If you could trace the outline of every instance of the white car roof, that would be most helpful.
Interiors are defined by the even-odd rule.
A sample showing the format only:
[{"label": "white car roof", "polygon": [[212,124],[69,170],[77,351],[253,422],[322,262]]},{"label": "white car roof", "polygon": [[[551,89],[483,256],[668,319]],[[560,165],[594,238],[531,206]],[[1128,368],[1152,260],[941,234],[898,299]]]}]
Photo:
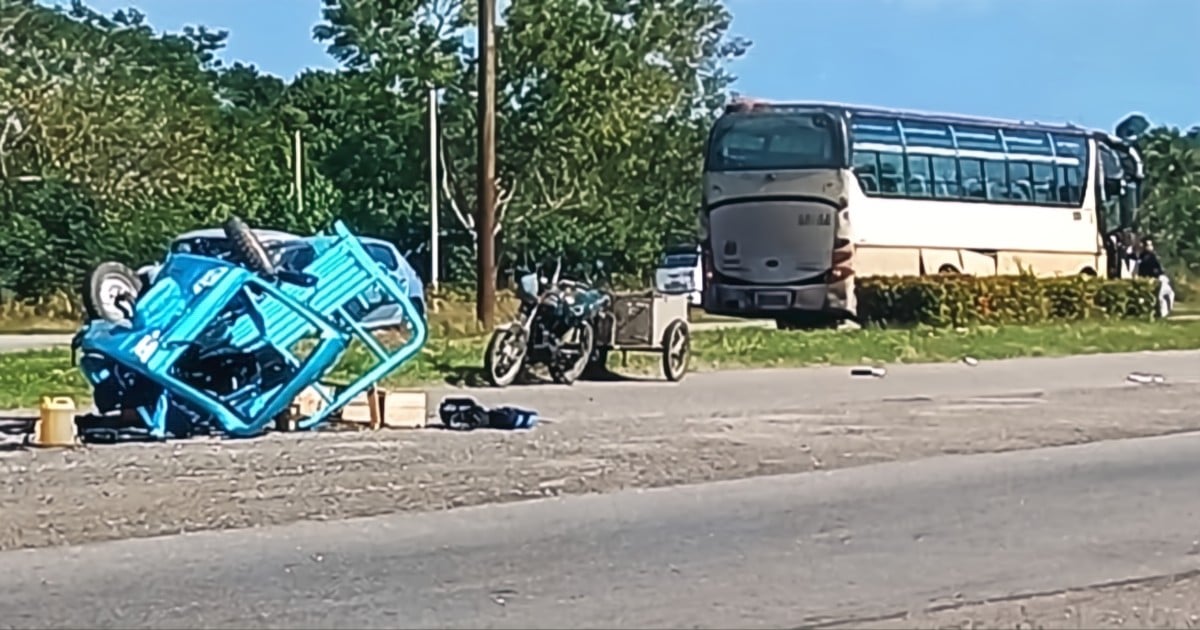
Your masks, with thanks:
[{"label": "white car roof", "polygon": [[[177,241],[187,239],[201,238],[212,239],[222,239],[226,238],[224,230],[220,228],[206,228],[190,231],[179,235],[173,240]],[[253,229],[252,231],[260,241],[268,241],[272,242],[279,241],[296,240],[303,237],[283,231],[263,229]]]}]

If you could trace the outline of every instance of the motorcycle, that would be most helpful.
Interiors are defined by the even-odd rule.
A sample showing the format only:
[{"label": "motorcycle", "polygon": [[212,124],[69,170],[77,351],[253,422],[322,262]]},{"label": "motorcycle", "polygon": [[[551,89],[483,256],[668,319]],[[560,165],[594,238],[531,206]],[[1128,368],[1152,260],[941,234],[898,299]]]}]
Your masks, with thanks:
[{"label": "motorcycle", "polygon": [[513,383],[523,370],[535,364],[546,365],[554,383],[570,385],[579,378],[592,360],[595,347],[595,320],[611,303],[611,295],[594,288],[587,283],[561,278],[561,259],[551,279],[546,279],[535,271],[522,275],[518,282],[517,291],[521,304],[515,321],[494,331],[485,352],[485,372],[490,383],[496,387],[505,387]]}]

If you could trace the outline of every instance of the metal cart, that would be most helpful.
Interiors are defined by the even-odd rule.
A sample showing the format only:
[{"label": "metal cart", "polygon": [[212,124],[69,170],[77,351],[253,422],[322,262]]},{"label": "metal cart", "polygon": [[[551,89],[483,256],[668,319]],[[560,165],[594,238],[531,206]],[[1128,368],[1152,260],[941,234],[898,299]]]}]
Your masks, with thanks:
[{"label": "metal cart", "polygon": [[650,290],[641,292],[619,293],[612,296],[611,306],[599,315],[595,323],[596,335],[593,358],[596,367],[604,366],[610,351],[661,352],[663,373],[667,380],[674,382],[682,379],[686,373],[690,351],[690,333],[688,324],[689,304],[687,294],[665,294]]}]

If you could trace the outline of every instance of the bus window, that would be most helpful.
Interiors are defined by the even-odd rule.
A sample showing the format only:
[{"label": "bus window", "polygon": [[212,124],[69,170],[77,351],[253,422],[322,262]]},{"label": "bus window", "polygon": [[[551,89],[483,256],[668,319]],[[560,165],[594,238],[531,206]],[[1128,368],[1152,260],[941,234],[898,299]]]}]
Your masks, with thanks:
[{"label": "bus window", "polygon": [[1057,187],[1055,181],[1055,170],[1053,165],[1042,163],[1036,163],[1032,165],[1032,175],[1034,187],[1034,198],[1036,202],[1045,202],[1052,203],[1058,201],[1057,192]]},{"label": "bus window", "polygon": [[878,175],[878,153],[871,151],[855,151],[852,158],[853,164],[853,171],[856,176],[863,191],[868,194],[877,193],[880,189]]},{"label": "bus window", "polygon": [[935,156],[931,159],[934,182],[934,193],[937,197],[946,198],[958,198],[961,193],[958,178],[956,158],[941,156]]},{"label": "bus window", "polygon": [[1014,200],[1028,202],[1034,199],[1031,169],[1031,164],[1026,162],[1010,162],[1008,164],[1008,175],[1011,186],[1011,195]]},{"label": "bus window", "polygon": [[961,181],[963,196],[967,198],[985,199],[986,195],[983,180],[982,164],[979,160],[963,158],[959,160],[961,172]]},{"label": "bus window", "polygon": [[904,179],[905,168],[902,154],[893,153],[880,153],[879,160],[880,191],[886,195],[902,195],[907,194]]},{"label": "bus window", "polygon": [[987,199],[1007,199],[1010,197],[1009,192],[1007,171],[1005,162],[997,160],[988,160],[984,162],[984,172],[986,184]]},{"label": "bus window", "polygon": [[1031,154],[1049,156],[1053,154],[1049,136],[1046,132],[1034,131],[1005,129],[1003,133],[1009,153]]},{"label": "bus window", "polygon": [[932,179],[930,171],[930,164],[928,156],[916,155],[908,155],[907,159],[908,173],[907,177],[908,195],[916,197],[926,197],[931,196]]},{"label": "bus window", "polygon": [[832,168],[838,167],[832,119],[822,114],[784,113],[730,114],[721,118],[714,129],[708,158],[708,171],[766,170],[771,169]]},{"label": "bus window", "polygon": [[1081,203],[1082,199],[1082,179],[1080,167],[1074,166],[1059,166],[1059,176],[1058,180],[1059,188],[1059,201],[1064,203],[1077,204]]}]

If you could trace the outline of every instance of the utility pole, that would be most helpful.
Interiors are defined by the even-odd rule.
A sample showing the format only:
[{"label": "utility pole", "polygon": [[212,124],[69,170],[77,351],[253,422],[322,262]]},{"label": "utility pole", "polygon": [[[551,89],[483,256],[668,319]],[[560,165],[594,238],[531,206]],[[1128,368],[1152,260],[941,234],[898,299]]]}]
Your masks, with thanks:
[{"label": "utility pole", "polygon": [[437,117],[438,111],[437,88],[430,88],[429,92],[430,162],[430,236],[431,240],[430,249],[430,285],[433,292],[437,292],[440,274],[439,263],[440,259],[439,255],[439,197],[438,174],[440,154],[438,121]]},{"label": "utility pole", "polygon": [[293,137],[293,145],[294,183],[296,192],[297,214],[302,217],[304,209],[302,186],[303,185],[302,174],[302,145],[301,130],[295,129]]},{"label": "utility pole", "polygon": [[478,34],[479,59],[478,78],[478,151],[476,236],[477,240],[477,320],[486,331],[494,326],[495,288],[494,228],[496,205],[495,175],[496,171],[495,137],[496,59],[494,26],[496,5],[494,0],[479,0]]}]

